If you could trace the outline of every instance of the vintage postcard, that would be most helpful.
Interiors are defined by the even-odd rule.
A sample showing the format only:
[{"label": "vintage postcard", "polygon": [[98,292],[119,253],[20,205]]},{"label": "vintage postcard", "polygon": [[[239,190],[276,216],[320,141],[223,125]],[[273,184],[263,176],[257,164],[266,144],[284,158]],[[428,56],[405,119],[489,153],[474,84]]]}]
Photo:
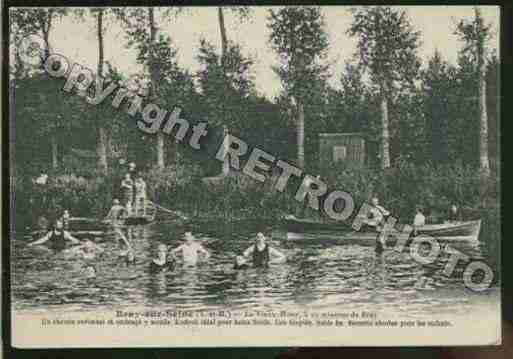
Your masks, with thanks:
[{"label": "vintage postcard", "polygon": [[221,6],[93,7],[22,7],[7,3],[9,57],[3,64],[10,72],[3,85],[9,96],[10,174],[10,266],[11,345],[17,348],[116,347],[499,345],[501,341],[500,254],[500,6]]}]

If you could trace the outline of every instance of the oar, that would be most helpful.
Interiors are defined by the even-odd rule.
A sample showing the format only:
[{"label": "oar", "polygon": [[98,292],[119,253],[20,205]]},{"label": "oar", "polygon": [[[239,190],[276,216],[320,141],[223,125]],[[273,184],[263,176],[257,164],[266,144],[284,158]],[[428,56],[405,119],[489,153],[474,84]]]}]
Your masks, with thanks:
[{"label": "oar", "polygon": [[154,202],[148,200],[148,202],[165,212],[172,214],[179,217],[184,220],[188,219],[187,217],[181,214],[176,211],[171,210],[164,207]]}]

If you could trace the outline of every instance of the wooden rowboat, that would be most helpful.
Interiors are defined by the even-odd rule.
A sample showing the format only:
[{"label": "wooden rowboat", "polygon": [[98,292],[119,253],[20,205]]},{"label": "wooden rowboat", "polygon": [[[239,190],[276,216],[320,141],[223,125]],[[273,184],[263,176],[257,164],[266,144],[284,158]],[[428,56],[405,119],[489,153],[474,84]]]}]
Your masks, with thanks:
[{"label": "wooden rowboat", "polygon": [[[293,234],[302,234],[312,232],[332,232],[336,232],[337,236],[341,236],[352,239],[372,240],[377,238],[377,232],[369,231],[353,231],[347,223],[333,222],[324,222],[306,219],[302,219],[291,216],[288,216],[282,221],[288,233],[288,238],[301,237]],[[453,240],[478,241],[479,231],[480,233],[481,220],[472,220],[474,221],[454,222],[439,224],[430,224],[417,228],[417,235],[424,235],[442,239]]]}]

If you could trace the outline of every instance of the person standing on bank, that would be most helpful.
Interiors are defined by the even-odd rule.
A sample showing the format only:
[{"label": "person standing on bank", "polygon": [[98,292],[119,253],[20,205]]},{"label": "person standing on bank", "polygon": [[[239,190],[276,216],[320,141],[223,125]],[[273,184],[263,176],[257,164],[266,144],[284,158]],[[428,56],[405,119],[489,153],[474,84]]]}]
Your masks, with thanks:
[{"label": "person standing on bank", "polygon": [[145,207],[146,201],[146,182],[143,180],[142,176],[138,175],[135,182],[134,183],[135,195],[134,206],[135,214],[143,216],[146,215],[146,205]]},{"label": "person standing on bank", "polygon": [[130,162],[128,168],[128,172],[133,180],[134,179],[137,177],[138,173],[137,174],[136,164],[134,162]]},{"label": "person standing on bank", "polygon": [[131,213],[133,199],[134,185],[133,181],[130,174],[128,172],[125,176],[125,177],[121,183],[121,188],[124,204],[126,208],[127,214],[130,215]]},{"label": "person standing on bank", "polygon": [[252,256],[253,267],[267,267],[270,262],[272,257],[277,258],[272,262],[276,262],[280,263],[286,261],[286,256],[282,253],[274,248],[270,247],[266,242],[266,238],[263,233],[260,232],[256,234],[255,244],[246,249],[242,255],[246,258]]}]

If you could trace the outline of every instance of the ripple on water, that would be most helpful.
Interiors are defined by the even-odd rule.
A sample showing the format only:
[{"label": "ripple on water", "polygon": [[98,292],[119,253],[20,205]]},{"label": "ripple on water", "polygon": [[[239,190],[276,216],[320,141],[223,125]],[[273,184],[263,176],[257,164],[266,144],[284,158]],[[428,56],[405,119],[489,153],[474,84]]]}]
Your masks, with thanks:
[{"label": "ripple on water", "polygon": [[[331,307],[357,308],[371,305],[375,308],[394,308],[398,311],[425,313],[435,310],[439,312],[464,312],[470,308],[475,295],[463,289],[460,278],[447,278],[441,275],[440,266],[423,266],[416,263],[406,254],[387,252],[382,256],[376,256],[373,247],[343,242],[328,233],[307,235],[290,240],[282,233],[278,232],[270,243],[288,255],[288,262],[265,269],[233,270],[233,258],[252,244],[253,233],[246,232],[243,225],[229,231],[206,227],[198,230],[200,242],[213,253],[209,262],[195,267],[182,267],[163,273],[150,273],[149,264],[158,243],[165,243],[172,247],[179,245],[181,240],[175,235],[179,230],[172,222],[145,227],[135,227],[130,236],[136,255],[136,264],[128,266],[118,254],[122,246],[113,236],[99,242],[105,249],[104,254],[90,263],[62,253],[56,254],[48,249],[29,247],[21,236],[19,241],[15,239],[13,248],[12,295],[15,308],[24,309],[86,309],[128,305],[171,306],[192,309],[205,309],[221,307],[248,308],[258,306],[263,308],[290,307],[326,308]],[[88,279],[84,277],[84,268],[90,265],[96,267],[96,278]],[[417,279],[422,275],[430,276],[433,280],[429,285],[417,287]],[[483,255],[476,248],[472,248],[474,259]]]}]

